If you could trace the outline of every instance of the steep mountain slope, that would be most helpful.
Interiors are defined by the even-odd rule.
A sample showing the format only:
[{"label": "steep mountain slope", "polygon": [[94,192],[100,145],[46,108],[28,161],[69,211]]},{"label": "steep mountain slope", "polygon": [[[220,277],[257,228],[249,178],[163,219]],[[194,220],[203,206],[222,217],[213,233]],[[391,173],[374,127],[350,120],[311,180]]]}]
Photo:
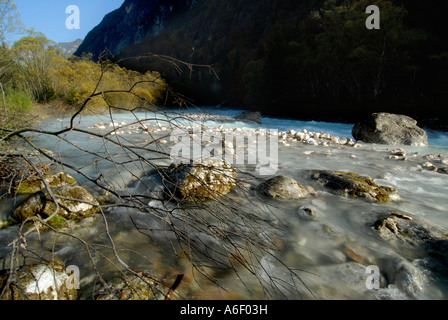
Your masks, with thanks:
[{"label": "steep mountain slope", "polygon": [[[359,117],[372,112],[384,112],[403,113],[429,124],[448,122],[447,96],[448,80],[448,42],[442,27],[448,14],[448,2],[444,0],[379,0],[373,1],[381,8],[381,29],[370,31],[365,26],[367,15],[365,11],[371,0],[126,0],[120,8],[106,16],[100,25],[91,31],[75,54],[92,53],[96,59],[106,48],[121,66],[140,71],[159,70],[173,87],[199,104],[215,104],[238,105],[261,111],[266,114],[304,119],[339,121],[355,121]],[[189,67],[173,60],[166,61],[167,56],[196,65],[211,65],[216,73],[205,67]]]},{"label": "steep mountain slope", "polygon": [[[298,1],[287,0],[126,0],[122,7],[106,16],[102,23],[90,32],[75,54],[93,53],[96,58],[106,48],[118,59],[124,59],[119,63],[130,68],[145,72],[149,68],[164,72],[174,86],[185,93],[192,96],[200,103],[241,103],[244,96],[242,78],[244,68],[247,63],[260,55],[266,36],[278,21],[298,21],[315,4],[323,1],[307,0]],[[150,53],[169,56],[190,63],[204,65],[213,65],[219,79],[206,68],[197,68],[191,73],[186,71],[181,77],[169,64],[156,59],[130,59]]]},{"label": "steep mountain slope", "polygon": [[118,54],[123,49],[128,46],[138,43],[146,38],[154,36],[159,34],[169,26],[171,18],[183,13],[193,5],[195,0],[126,0],[120,8],[106,15],[102,22],[96,27],[86,36],[85,40],[77,50],[76,55],[80,55],[84,53],[91,53],[97,58],[106,48],[114,55]]}]

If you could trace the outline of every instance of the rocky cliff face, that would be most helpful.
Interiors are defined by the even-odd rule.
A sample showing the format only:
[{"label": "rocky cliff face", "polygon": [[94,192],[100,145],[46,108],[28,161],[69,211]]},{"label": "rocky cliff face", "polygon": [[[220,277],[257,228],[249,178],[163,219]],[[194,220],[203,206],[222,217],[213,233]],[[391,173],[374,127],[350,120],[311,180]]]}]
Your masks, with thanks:
[{"label": "rocky cliff face", "polygon": [[70,42],[62,42],[58,43],[58,49],[62,51],[65,55],[70,56],[75,53],[79,46],[82,44],[83,40],[81,39],[77,39],[77,40]]},{"label": "rocky cliff face", "polygon": [[107,48],[113,55],[117,55],[122,50],[127,47],[138,43],[147,38],[155,36],[170,28],[170,22],[172,18],[190,9],[194,4],[196,0],[126,0],[120,8],[106,15],[102,22],[89,33],[84,41],[75,54],[80,55],[84,53],[92,53],[96,58]]},{"label": "rocky cliff face", "polygon": [[[318,1],[308,0],[299,1],[283,0],[126,0],[120,8],[106,16],[100,25],[90,32],[75,54],[92,53],[96,58],[106,48],[118,59],[123,66],[141,71],[154,70],[161,71],[174,86],[201,103],[217,103],[224,102],[229,104],[244,96],[241,91],[243,87],[242,76],[246,64],[258,56],[263,49],[263,43],[267,35],[277,21],[287,22],[299,19],[304,11]],[[149,53],[165,55],[190,63],[213,66],[219,79],[207,69],[196,68],[193,73],[187,72],[182,76],[168,64],[156,59],[145,59],[137,58]]]}]

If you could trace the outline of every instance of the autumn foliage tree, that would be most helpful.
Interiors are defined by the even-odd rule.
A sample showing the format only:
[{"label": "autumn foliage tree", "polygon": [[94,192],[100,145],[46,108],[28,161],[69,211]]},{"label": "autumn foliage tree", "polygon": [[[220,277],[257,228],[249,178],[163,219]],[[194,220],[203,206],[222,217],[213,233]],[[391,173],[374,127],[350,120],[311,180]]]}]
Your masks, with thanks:
[{"label": "autumn foliage tree", "polygon": [[[31,32],[28,36],[21,38],[11,48],[3,47],[4,53],[0,62],[9,66],[8,77],[8,84],[5,89],[6,100],[11,100],[7,108],[25,111],[23,108],[19,108],[20,100],[27,99],[30,103],[45,103],[55,100],[59,100],[68,105],[79,105],[92,94],[94,87],[98,91],[106,91],[112,88],[116,91],[127,91],[132,87],[133,96],[119,92],[106,94],[107,101],[112,104],[129,109],[137,107],[141,104],[147,102],[155,104],[163,100],[166,84],[158,73],[148,71],[144,74],[122,68],[108,61],[100,63],[92,61],[89,56],[68,58],[58,49],[58,45],[40,33]],[[97,97],[89,105],[91,110],[98,112],[106,111],[107,104],[102,97]]]}]

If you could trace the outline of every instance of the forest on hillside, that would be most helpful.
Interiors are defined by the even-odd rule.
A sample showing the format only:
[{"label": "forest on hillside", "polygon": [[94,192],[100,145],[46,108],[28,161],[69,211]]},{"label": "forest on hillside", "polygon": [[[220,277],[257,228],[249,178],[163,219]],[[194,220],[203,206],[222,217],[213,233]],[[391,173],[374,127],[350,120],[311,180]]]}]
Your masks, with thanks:
[{"label": "forest on hillside", "polygon": [[368,31],[365,26],[366,17],[365,9],[371,1],[352,1],[345,5],[336,5],[336,1],[326,1],[324,5],[298,24],[277,24],[268,37],[265,48],[257,60],[250,61],[244,69],[243,80],[247,90],[244,102],[253,107],[259,106],[269,113],[269,108],[277,106],[290,114],[299,114],[305,118],[312,118],[316,115],[314,105],[325,118],[350,121],[362,115],[377,111],[385,111],[403,113],[419,118],[437,117],[447,119],[446,104],[446,90],[448,83],[448,49],[441,23],[446,4],[441,2],[439,7],[427,7],[421,12],[415,12],[423,7],[414,1],[401,2],[384,0],[376,2],[381,11],[381,29]]},{"label": "forest on hillside", "polygon": [[[194,99],[197,104],[217,104],[242,106],[271,115],[293,118],[350,122],[365,114],[378,111],[403,113],[417,118],[422,124],[443,129],[448,118],[446,90],[448,83],[448,44],[444,30],[444,22],[448,9],[446,1],[435,0],[427,1],[380,0],[373,2],[369,0],[329,0],[285,1],[267,0],[255,2],[214,0],[210,1],[198,1],[190,11],[181,11],[169,19],[162,15],[165,29],[158,34],[129,45],[114,56],[121,66],[140,71],[155,70],[161,71],[175,88]],[[148,52],[170,56],[193,63],[213,65],[219,79],[206,70],[197,70],[192,74],[185,72],[181,77],[177,71],[153,60],[140,58]],[[380,7],[380,30],[368,30],[365,25],[368,15],[365,10],[371,3]],[[106,30],[101,25],[91,32],[99,42],[102,32],[110,36],[122,34],[113,28]],[[118,11],[108,18],[107,22],[121,17]],[[139,12],[144,12],[145,7],[140,3]]]}]

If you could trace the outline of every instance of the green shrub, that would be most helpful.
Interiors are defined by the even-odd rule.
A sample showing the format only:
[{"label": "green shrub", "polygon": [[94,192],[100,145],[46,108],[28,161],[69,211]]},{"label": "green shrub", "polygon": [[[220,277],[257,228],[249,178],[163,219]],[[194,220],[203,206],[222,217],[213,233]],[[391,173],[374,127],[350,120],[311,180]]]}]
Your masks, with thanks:
[{"label": "green shrub", "polygon": [[13,89],[6,91],[6,95],[5,97],[7,108],[9,113],[21,113],[28,112],[30,109],[33,103],[32,99],[28,94],[18,90]]}]

